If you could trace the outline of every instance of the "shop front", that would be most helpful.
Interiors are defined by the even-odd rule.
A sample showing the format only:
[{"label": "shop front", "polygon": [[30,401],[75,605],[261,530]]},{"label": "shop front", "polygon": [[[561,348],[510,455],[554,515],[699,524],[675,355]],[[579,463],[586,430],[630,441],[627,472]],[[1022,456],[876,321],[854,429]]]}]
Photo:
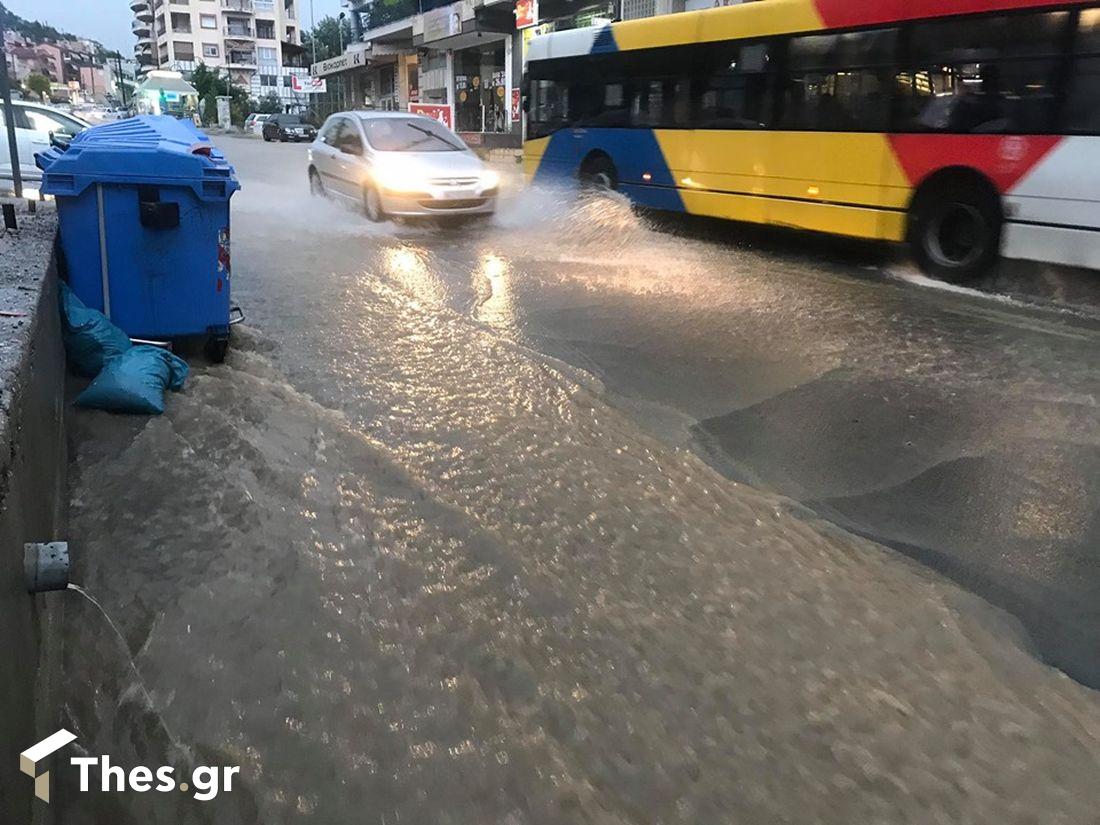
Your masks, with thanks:
[{"label": "shop front", "polygon": [[514,3],[504,2],[479,6],[458,2],[426,10],[421,16],[421,30],[413,38],[421,53],[419,78],[420,100],[425,110],[434,115],[437,109],[447,108],[446,118],[469,146],[487,149],[521,147],[521,134],[518,107],[513,106],[520,76],[519,55],[514,46],[516,39]]}]

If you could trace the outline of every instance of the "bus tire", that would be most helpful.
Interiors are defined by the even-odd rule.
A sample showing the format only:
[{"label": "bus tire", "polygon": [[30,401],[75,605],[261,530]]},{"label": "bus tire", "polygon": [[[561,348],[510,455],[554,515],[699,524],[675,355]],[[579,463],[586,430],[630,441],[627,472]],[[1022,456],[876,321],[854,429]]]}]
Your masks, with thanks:
[{"label": "bus tire", "polygon": [[950,175],[930,181],[917,192],[910,210],[909,241],[918,264],[925,273],[953,283],[972,281],[990,269],[998,260],[1004,219],[1000,197],[991,184],[976,175]]},{"label": "bus tire", "polygon": [[618,187],[619,179],[615,165],[608,156],[601,154],[595,154],[588,157],[582,164],[579,177],[583,188],[615,191]]}]

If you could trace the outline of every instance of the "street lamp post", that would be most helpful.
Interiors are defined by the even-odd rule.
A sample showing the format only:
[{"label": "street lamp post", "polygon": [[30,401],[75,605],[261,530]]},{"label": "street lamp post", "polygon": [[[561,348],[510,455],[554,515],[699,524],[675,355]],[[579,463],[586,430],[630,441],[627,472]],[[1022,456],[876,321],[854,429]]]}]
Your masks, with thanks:
[{"label": "street lamp post", "polygon": [[315,21],[314,4],[314,0],[310,0],[311,33],[312,57],[312,61],[315,66],[317,62],[316,23]]},{"label": "street lamp post", "polygon": [[11,94],[8,71],[6,48],[4,39],[5,33],[2,16],[0,16],[0,98],[4,110],[7,135],[12,173],[13,187],[16,198],[23,198],[23,183],[19,160],[14,113],[11,101]]}]

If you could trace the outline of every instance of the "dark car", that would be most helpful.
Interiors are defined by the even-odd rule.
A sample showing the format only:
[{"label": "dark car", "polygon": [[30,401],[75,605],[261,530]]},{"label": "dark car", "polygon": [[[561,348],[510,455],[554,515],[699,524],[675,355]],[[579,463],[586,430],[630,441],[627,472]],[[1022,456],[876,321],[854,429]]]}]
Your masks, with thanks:
[{"label": "dark car", "polygon": [[281,142],[292,141],[313,141],[317,134],[315,127],[305,122],[298,114],[277,114],[272,116],[262,125],[262,136],[265,141],[277,140]]}]

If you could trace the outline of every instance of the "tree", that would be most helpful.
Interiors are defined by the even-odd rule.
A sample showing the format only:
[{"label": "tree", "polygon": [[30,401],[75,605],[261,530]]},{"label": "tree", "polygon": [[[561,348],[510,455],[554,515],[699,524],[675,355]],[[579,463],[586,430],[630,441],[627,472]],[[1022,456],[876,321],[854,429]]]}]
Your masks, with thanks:
[{"label": "tree", "polygon": [[38,73],[33,73],[28,75],[25,81],[25,86],[28,91],[37,95],[42,100],[46,100],[50,94],[51,90],[51,81],[45,76]]},{"label": "tree", "polygon": [[203,122],[209,124],[217,121],[217,96],[229,96],[231,100],[230,107],[231,121],[238,124],[242,123],[249,105],[248,94],[244,89],[231,83],[228,75],[223,76],[218,69],[212,69],[201,63],[192,73],[189,81],[198,93],[199,100],[205,103],[203,110]]},{"label": "tree", "polygon": [[274,92],[270,92],[259,100],[251,102],[250,108],[252,113],[274,114],[283,112],[283,104],[278,94]]},{"label": "tree", "polygon": [[338,56],[342,53],[341,40],[345,46],[351,42],[351,27],[347,18],[341,21],[331,16],[326,16],[319,21],[311,31],[304,31],[302,37],[302,45],[310,59],[313,60],[313,45],[316,40],[316,60],[319,61]]}]

